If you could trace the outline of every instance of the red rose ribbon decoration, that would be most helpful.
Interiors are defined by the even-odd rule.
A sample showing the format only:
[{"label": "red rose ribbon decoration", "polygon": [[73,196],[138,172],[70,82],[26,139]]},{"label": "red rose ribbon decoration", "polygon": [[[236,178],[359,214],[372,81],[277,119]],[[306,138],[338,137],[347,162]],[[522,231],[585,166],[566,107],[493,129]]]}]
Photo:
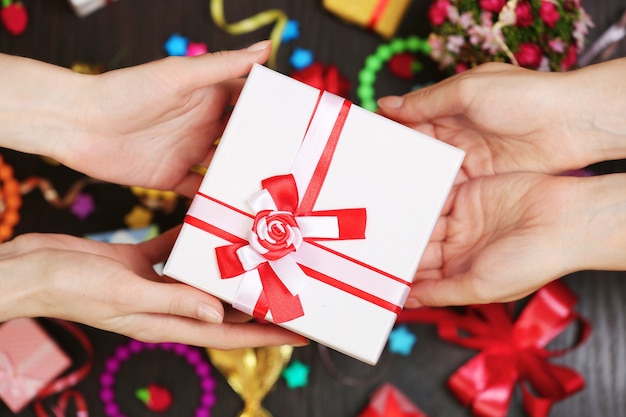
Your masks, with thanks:
[{"label": "red rose ribbon decoration", "polygon": [[232,301],[234,308],[264,319],[269,311],[274,323],[282,323],[302,316],[304,312],[298,295],[311,279],[315,279],[370,302],[398,314],[410,288],[406,281],[320,245],[319,240],[365,239],[366,209],[360,208],[314,211],[314,206],[323,184],[351,106],[350,102],[328,92],[321,92],[290,173],[262,180],[262,190],[251,197],[249,203],[254,215],[238,209],[202,193],[197,193],[185,218],[186,223],[224,239],[232,243],[215,249],[221,278],[241,277],[241,281]]},{"label": "red rose ribbon decoration", "polygon": [[[506,417],[514,386],[520,381],[525,411],[532,417],[546,417],[553,403],[563,399],[585,387],[583,377],[570,368],[550,363],[549,358],[562,355],[584,342],[590,334],[590,324],[571,309],[578,299],[561,281],[555,281],[540,289],[530,300],[517,319],[513,319],[512,304],[497,304],[469,306],[464,314],[450,309],[424,308],[404,311],[399,315],[398,322],[424,322],[437,324],[440,337],[444,340],[466,347],[480,350],[479,354],[460,367],[448,380],[448,387],[464,405],[471,407],[473,415],[483,417]],[[573,322],[579,322],[582,330],[578,341],[573,348],[550,352],[544,347]]]},{"label": "red rose ribbon decoration", "polygon": [[[279,323],[289,321],[304,315],[298,294],[307,282],[306,274],[290,254],[297,251],[304,241],[323,239],[363,239],[365,235],[366,209],[347,209],[319,212],[307,212],[299,214],[297,186],[292,174],[282,176],[272,177],[262,181],[263,189],[252,197],[249,202],[256,215],[246,243],[237,243],[216,248],[217,261],[222,278],[231,278],[242,275],[251,270],[257,270],[264,289],[265,302],[255,307],[256,315],[264,317],[267,312],[266,306],[271,311],[274,322]],[[243,293],[244,287],[240,289],[241,299],[245,300]]]}]

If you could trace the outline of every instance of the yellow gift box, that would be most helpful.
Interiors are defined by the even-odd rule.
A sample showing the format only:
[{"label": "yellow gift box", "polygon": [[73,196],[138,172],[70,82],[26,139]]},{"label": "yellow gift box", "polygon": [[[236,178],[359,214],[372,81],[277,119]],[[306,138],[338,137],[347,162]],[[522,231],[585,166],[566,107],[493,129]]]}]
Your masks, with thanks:
[{"label": "yellow gift box", "polygon": [[394,36],[401,21],[410,3],[410,0],[323,0],[323,5],[325,9],[346,21],[374,31],[383,37],[388,39]]}]

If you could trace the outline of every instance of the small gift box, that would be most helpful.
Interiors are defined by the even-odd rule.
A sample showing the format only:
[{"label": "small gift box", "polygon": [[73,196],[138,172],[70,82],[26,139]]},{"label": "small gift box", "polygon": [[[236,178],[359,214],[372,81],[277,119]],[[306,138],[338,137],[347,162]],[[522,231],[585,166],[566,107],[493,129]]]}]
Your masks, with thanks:
[{"label": "small gift box", "polygon": [[387,39],[393,37],[405,14],[407,9],[410,4],[410,0],[324,0],[323,5],[325,9],[346,21],[368,29],[372,30]]},{"label": "small gift box", "polygon": [[462,151],[363,109],[333,94],[319,90],[256,64],[252,70],[231,116],[214,158],[190,207],[178,238],[164,269],[164,274],[218,296],[242,311],[275,323],[370,364],[376,363],[408,293],[412,279],[463,157]]},{"label": "small gift box", "polygon": [[117,0],[69,0],[72,7],[76,14],[80,17],[84,17],[90,14],[112,2]]},{"label": "small gift box", "polygon": [[36,397],[39,392],[70,366],[71,361],[43,329],[32,319],[21,318],[8,321],[0,326],[0,397],[14,413],[18,413]]},{"label": "small gift box", "polygon": [[366,408],[357,417],[428,417],[417,406],[396,387],[390,383],[386,383],[377,389]]}]

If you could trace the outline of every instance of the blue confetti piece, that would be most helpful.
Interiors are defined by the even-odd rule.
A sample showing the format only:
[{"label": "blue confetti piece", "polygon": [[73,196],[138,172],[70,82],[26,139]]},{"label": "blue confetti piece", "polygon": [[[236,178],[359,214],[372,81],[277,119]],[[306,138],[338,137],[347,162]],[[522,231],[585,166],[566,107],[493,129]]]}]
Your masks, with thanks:
[{"label": "blue confetti piece", "polygon": [[186,53],[188,45],[188,38],[182,36],[178,34],[174,34],[169,37],[165,43],[164,48],[169,56],[184,56]]},{"label": "blue confetti piece", "polygon": [[295,48],[290,58],[290,64],[299,71],[309,66],[313,63],[313,52],[310,50],[302,48]]},{"label": "blue confetti piece", "polygon": [[389,339],[389,350],[393,353],[399,354],[405,356],[411,355],[410,354],[413,346],[417,340],[417,336],[410,332],[404,324],[395,328],[391,333]]}]

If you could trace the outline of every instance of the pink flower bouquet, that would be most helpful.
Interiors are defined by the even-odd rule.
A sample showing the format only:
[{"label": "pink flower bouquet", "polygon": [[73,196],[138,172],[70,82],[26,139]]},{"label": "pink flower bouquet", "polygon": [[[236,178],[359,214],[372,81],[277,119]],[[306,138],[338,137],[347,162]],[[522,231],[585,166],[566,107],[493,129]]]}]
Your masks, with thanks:
[{"label": "pink flower bouquet", "polygon": [[461,72],[485,62],[508,62],[528,68],[544,71],[566,71],[575,66],[579,52],[583,49],[588,31],[593,25],[589,16],[582,7],[579,0],[435,0],[429,8],[428,17],[433,29],[429,37],[429,42],[432,48],[431,56],[439,65],[442,70],[453,73]]}]

